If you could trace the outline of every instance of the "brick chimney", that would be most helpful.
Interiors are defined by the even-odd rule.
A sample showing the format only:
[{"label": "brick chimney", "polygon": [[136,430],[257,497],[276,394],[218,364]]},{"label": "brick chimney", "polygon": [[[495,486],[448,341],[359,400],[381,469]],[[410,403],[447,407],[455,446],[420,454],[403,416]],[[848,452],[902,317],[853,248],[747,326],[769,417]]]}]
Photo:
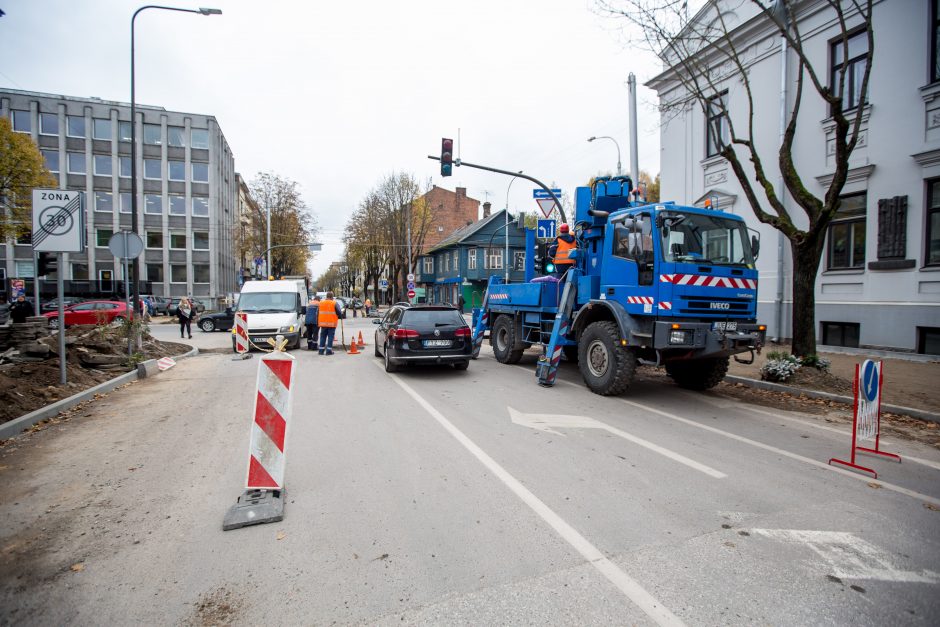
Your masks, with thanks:
[{"label": "brick chimney", "polygon": [[456,187],[456,192],[455,192],[458,197],[466,197],[466,188],[462,187]]},{"label": "brick chimney", "polygon": [[[491,213],[491,202],[487,201],[483,203],[483,216],[482,216],[484,219],[489,217]],[[458,188],[458,192],[459,190],[461,188]]]}]

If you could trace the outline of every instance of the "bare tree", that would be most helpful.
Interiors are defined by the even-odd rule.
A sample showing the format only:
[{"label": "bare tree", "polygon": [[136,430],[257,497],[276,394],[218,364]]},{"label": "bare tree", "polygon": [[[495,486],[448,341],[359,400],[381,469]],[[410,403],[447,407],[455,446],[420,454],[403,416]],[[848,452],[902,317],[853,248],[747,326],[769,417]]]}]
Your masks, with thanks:
[{"label": "bare tree", "polygon": [[[815,284],[828,227],[839,207],[840,196],[848,175],[850,156],[858,145],[874,50],[872,19],[873,0],[819,0],[812,2],[789,0],[708,0],[692,20],[687,19],[687,0],[597,0],[602,12],[625,19],[633,42],[654,53],[668,67],[666,78],[678,85],[684,96],[661,105],[665,119],[693,103],[707,118],[710,140],[729,165],[757,219],[779,230],[789,240],[793,261],[793,353],[800,355],[815,353]],[[755,140],[755,95],[750,71],[760,58],[755,52],[756,43],[745,34],[743,15],[752,14],[770,23],[796,59],[795,84],[779,149],[759,148]],[[832,116],[834,173],[822,197],[811,192],[793,160],[793,148],[805,99],[820,99]],[[830,82],[827,59],[810,56],[800,26],[801,19],[821,9],[837,25],[841,62]],[[850,65],[849,38],[860,30],[866,34],[867,46],[862,75],[853,77],[854,91],[847,89],[847,75],[861,64]],[[743,91],[744,110],[729,111],[727,99],[716,98],[732,81]],[[775,158],[784,190],[776,189],[764,163]],[[803,216],[791,216],[784,193],[802,210]]]},{"label": "bare tree", "polygon": [[[276,246],[307,243],[313,240],[319,231],[315,217],[306,206],[303,200],[297,183],[271,172],[262,172],[257,175],[250,185],[252,195],[259,207],[259,220],[265,221],[270,215],[271,245]],[[276,248],[271,251],[271,268],[268,272],[275,275],[306,275],[308,262],[311,254],[305,247],[296,247]],[[263,228],[249,230],[247,237],[262,239],[255,244],[260,255],[266,248],[266,223],[262,223]]]}]

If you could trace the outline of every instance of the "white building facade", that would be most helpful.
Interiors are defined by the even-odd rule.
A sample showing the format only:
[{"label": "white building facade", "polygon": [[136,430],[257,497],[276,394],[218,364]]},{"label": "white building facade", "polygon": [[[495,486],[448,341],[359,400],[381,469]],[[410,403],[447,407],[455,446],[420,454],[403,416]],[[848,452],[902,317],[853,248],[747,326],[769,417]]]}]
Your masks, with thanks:
[{"label": "white building facade", "polygon": [[[867,98],[857,93],[867,47],[867,36],[857,15],[849,17],[849,64],[846,106],[862,117],[860,138],[852,155],[839,213],[829,227],[816,284],[816,331],[819,344],[879,348],[940,355],[940,50],[940,8],[935,0],[883,0],[873,3],[874,55]],[[661,132],[661,198],[702,206],[708,199],[716,208],[741,215],[761,234],[759,303],[758,315],[768,326],[768,338],[791,337],[792,259],[789,243],[775,229],[757,220],[732,170],[708,136],[706,115],[668,69],[647,84],[657,91],[663,108]],[[779,182],[777,155],[781,140],[780,119],[792,111],[798,61],[791,49],[781,55],[782,41],[772,22],[744,1],[725,2],[732,35],[746,65],[754,99],[754,140],[771,181]],[[792,159],[808,190],[822,199],[834,175],[834,124],[826,104],[806,81]],[[797,20],[806,52],[820,75],[832,85],[834,68],[842,64],[840,30],[833,11],[821,0],[798,3]],[[747,123],[747,94],[737,73],[727,65],[718,69],[714,97],[723,99],[738,135]],[[804,229],[807,219],[795,202],[783,198],[797,226]],[[759,187],[754,186],[765,212],[773,213]],[[747,156],[738,148],[739,159],[749,168]]]}]

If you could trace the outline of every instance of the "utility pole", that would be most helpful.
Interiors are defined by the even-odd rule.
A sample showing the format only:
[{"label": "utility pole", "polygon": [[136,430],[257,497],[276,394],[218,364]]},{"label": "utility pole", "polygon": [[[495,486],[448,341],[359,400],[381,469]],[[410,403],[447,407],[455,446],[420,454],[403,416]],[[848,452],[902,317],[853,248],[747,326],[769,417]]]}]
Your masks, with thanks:
[{"label": "utility pole", "polygon": [[637,109],[636,100],[637,88],[635,75],[631,72],[628,77],[629,110],[630,126],[630,153],[632,182],[635,189],[638,189],[639,181],[638,147],[637,126]]}]

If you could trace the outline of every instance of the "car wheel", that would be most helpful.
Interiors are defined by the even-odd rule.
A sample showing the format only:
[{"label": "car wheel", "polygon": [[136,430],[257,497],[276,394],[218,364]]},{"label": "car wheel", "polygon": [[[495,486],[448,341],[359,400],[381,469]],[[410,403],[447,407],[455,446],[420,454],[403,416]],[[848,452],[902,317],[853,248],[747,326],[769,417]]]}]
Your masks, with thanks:
[{"label": "car wheel", "polygon": [[205,332],[213,332],[215,329],[215,325],[214,321],[210,319],[207,319],[200,322],[200,328]]},{"label": "car wheel", "polygon": [[383,348],[384,355],[385,371],[390,373],[395,372],[399,369],[398,365],[393,362],[389,356],[389,352],[386,344]]},{"label": "car wheel", "polygon": [[58,318],[49,318],[48,325],[50,329],[58,329],[59,327],[59,323]]},{"label": "car wheel", "polygon": [[465,361],[463,362],[454,363],[453,365],[454,369],[460,371],[464,371],[468,369],[469,365],[469,361]]},{"label": "car wheel", "polygon": [[126,319],[122,316],[114,316],[116,317],[112,319],[111,324],[113,326],[120,326],[124,324],[125,320]]}]

